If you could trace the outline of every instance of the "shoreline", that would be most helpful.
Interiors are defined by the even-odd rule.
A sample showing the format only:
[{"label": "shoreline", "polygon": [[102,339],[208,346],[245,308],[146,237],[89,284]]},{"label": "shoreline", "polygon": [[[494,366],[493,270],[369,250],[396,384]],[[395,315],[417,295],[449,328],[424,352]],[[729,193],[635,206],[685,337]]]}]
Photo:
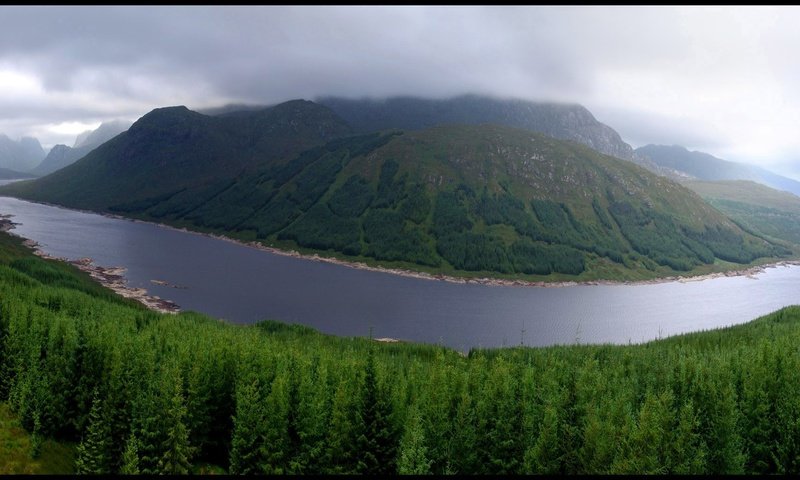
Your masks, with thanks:
[{"label": "shoreline", "polygon": [[[532,287],[555,288],[581,286],[632,286],[651,285],[675,282],[683,283],[703,281],[717,278],[742,276],[757,280],[756,275],[763,273],[769,268],[792,266],[800,266],[800,259],[780,260],[742,268],[696,275],[673,275],[642,280],[606,280],[536,281],[517,279],[506,279],[487,277],[459,277],[443,274],[433,274],[406,269],[367,265],[366,263],[322,256],[317,253],[303,254],[295,250],[285,250],[264,245],[256,241],[245,241],[232,238],[223,234],[198,231],[163,223],[122,216],[117,214],[65,207],[60,205],[9,197],[28,202],[85,213],[99,215],[109,218],[151,225],[175,231],[208,237],[259,250],[278,255],[313,261],[323,262],[360,270],[385,273],[411,278],[452,283],[510,287]],[[8,218],[9,214],[0,214],[0,218]],[[160,284],[158,280],[150,282]],[[61,259],[71,263],[71,260]]]},{"label": "shoreline", "polygon": [[800,260],[782,260],[725,271],[683,276],[675,275],[644,280],[630,280],[626,281],[614,280],[558,281],[534,281],[518,279],[506,279],[486,277],[458,277],[442,274],[433,274],[400,268],[393,268],[378,266],[371,266],[361,262],[321,256],[317,253],[303,254],[295,250],[285,250],[264,245],[256,241],[249,242],[235,239],[222,234],[201,232],[167,224],[126,217],[115,214],[81,211],[96,214],[110,218],[147,224],[176,231],[208,237],[252,248],[274,254],[312,261],[324,262],[359,270],[387,273],[404,277],[461,284],[471,284],[510,287],[537,287],[552,288],[607,285],[612,286],[631,286],[650,285],[675,282],[683,283],[703,281],[718,278],[743,276],[757,281],[756,275],[765,273],[766,269],[790,266],[800,266]]},{"label": "shoreline", "polygon": [[132,299],[139,302],[149,309],[161,313],[178,313],[181,309],[176,303],[148,293],[146,289],[129,287],[124,274],[127,269],[123,267],[106,267],[95,265],[93,259],[86,257],[75,260],[50,255],[40,249],[40,245],[36,241],[25,238],[13,232],[13,230],[17,224],[11,220],[13,214],[0,214],[0,230],[22,239],[22,244],[32,250],[33,254],[45,259],[61,261],[69,264],[88,274],[94,280],[103,286],[126,298]]}]

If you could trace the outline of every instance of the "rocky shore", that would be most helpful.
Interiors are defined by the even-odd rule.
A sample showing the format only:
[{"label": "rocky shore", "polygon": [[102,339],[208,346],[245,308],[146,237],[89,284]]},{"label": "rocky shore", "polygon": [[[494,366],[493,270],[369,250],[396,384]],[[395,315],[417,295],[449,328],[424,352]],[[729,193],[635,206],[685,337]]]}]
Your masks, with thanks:
[{"label": "rocky shore", "polygon": [[[149,295],[145,289],[129,287],[124,276],[125,267],[106,267],[95,265],[91,258],[83,258],[75,260],[51,256],[41,250],[35,241],[28,239],[24,239],[23,244],[32,249],[34,254],[43,258],[57,260],[72,264],[82,271],[86,272],[97,282],[124,297],[134,299],[152,310],[164,313],[176,313],[180,311],[180,307],[173,302],[153,295]],[[0,214],[0,231],[8,232],[15,235],[12,231],[16,224],[11,219],[14,215],[6,214]]]},{"label": "rocky shore", "polygon": [[10,219],[14,216],[10,214],[0,214],[0,231],[6,232],[10,232],[17,224]]},{"label": "rocky shore", "polygon": [[[95,265],[91,258],[86,257],[76,260],[70,260],[62,258],[57,259],[70,263],[88,274],[99,283],[109,288],[123,297],[133,299],[156,311],[164,313],[176,313],[180,311],[180,307],[172,301],[163,299],[157,296],[149,295],[146,289],[129,287],[124,276],[125,267],[104,267]],[[54,258],[41,251],[36,243],[26,239],[27,244],[31,246],[36,254],[44,258]]]}]

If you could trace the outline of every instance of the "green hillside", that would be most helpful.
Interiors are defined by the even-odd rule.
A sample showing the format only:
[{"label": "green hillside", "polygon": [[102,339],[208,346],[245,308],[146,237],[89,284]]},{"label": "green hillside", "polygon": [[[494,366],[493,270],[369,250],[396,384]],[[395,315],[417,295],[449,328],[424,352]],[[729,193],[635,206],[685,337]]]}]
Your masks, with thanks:
[{"label": "green hillside", "polygon": [[51,475],[62,474],[74,474],[75,445],[33,436],[24,430],[15,415],[11,413],[8,404],[0,401],[0,475],[23,474],[47,474]]},{"label": "green hillside", "polygon": [[[436,127],[421,131],[380,133],[339,138],[281,161],[267,162],[231,179],[216,174],[211,161],[189,168],[196,174],[173,178],[159,170],[139,168],[136,194],[130,194],[107,173],[128,164],[119,142],[132,142],[124,134],[104,145],[76,165],[41,180],[4,187],[0,192],[30,199],[109,212],[215,232],[286,248],[301,248],[355,260],[452,275],[488,275],[535,279],[642,279],[690,271],[703,272],[791,254],[789,250],[745,232],[688,189],[628,162],[600,154],[582,145],[515,128],[485,125]],[[150,155],[135,155],[139,165],[156,165],[169,154],[160,150]],[[146,116],[126,133],[135,136],[150,126]],[[173,115],[196,117],[211,123],[212,118],[186,111],[172,111]],[[160,130],[148,137],[175,137]],[[212,141],[205,137],[192,148]],[[201,183],[201,171],[209,176]]]},{"label": "green hillside", "polygon": [[709,203],[747,229],[765,237],[800,245],[800,197],[785,191],[778,190],[750,181],[729,181],[711,182],[687,181],[682,183],[700,195]]},{"label": "green hillside", "polygon": [[682,178],[689,178],[700,181],[724,181],[747,180],[759,183],[773,188],[790,192],[800,196],[800,182],[774,173],[758,166],[724,160],[703,152],[691,151],[679,145],[668,146],[662,145],[647,145],[636,149],[636,154],[649,160],[658,168],[662,168]]},{"label": "green hillside", "polygon": [[[59,473],[374,474],[384,476],[395,473],[488,474],[554,473],[573,474],[799,473],[800,393],[800,308],[791,307],[744,325],[629,346],[595,345],[473,350],[466,356],[445,348],[407,343],[381,344],[362,338],[335,338],[298,325],[264,322],[254,326],[232,325],[194,313],[158,314],[104,291],[71,266],[35,257],[15,238],[0,233],[0,422],[11,430],[0,433],[0,457],[20,462],[10,472],[40,472],[44,462]],[[23,450],[31,437],[42,443],[39,455]]]},{"label": "green hillside", "polygon": [[25,192],[25,196],[85,209],[106,210],[113,205],[161,196],[165,198],[184,193],[189,197],[214,193],[219,183],[260,166],[278,163],[309,148],[350,132],[350,128],[327,108],[306,101],[296,100],[265,109],[212,117],[200,114],[183,107],[156,108],[136,122],[126,131],[98,147],[77,162],[38,180],[8,187],[7,192]]}]

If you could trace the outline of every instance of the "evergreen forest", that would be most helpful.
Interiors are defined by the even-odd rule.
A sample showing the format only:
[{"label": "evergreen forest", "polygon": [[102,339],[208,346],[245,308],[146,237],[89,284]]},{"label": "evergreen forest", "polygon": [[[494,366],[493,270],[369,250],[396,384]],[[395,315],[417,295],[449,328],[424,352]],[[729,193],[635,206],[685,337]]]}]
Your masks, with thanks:
[{"label": "evergreen forest", "polygon": [[70,265],[36,257],[15,237],[0,233],[0,406],[10,411],[31,436],[31,457],[36,458],[42,441],[54,439],[74,446],[74,473],[171,474],[196,473],[209,466],[230,474],[497,474],[542,473],[575,474],[798,473],[800,465],[800,308],[792,306],[740,326],[673,337],[638,345],[585,345],[457,351],[438,346],[407,343],[383,344],[367,338],[338,338],[303,327],[268,320],[252,326],[232,325],[197,313],[159,314],[113,294]]}]

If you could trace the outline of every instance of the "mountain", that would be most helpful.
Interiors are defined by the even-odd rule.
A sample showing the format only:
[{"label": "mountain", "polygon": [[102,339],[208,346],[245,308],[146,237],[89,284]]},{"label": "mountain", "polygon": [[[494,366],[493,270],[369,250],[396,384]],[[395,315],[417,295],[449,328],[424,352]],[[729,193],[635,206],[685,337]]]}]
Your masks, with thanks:
[{"label": "mountain", "polygon": [[57,144],[51,148],[47,155],[36,167],[31,170],[31,173],[36,176],[44,176],[57,170],[73,163],[90,151],[86,149],[72,148],[62,144]]},{"label": "mountain", "polygon": [[165,196],[192,199],[200,202],[238,174],[258,166],[281,161],[311,147],[350,132],[350,128],[328,109],[307,101],[297,100],[256,111],[236,112],[223,116],[206,116],[181,106],[155,109],[138,120],[129,129],[91,151],[80,160],[29,185],[15,187],[37,197],[79,208],[106,210],[113,206]]},{"label": "mountain", "polygon": [[10,169],[14,171],[25,172],[29,171],[37,165],[44,158],[46,154],[37,139],[29,137],[24,137],[19,141],[14,141],[5,135],[0,134],[0,168]]},{"label": "mountain", "polygon": [[4,168],[0,168],[0,180],[23,179],[28,179],[36,177],[29,173],[20,172]]},{"label": "mountain", "polygon": [[197,112],[205,115],[212,116],[222,115],[235,112],[246,111],[251,111],[262,110],[269,107],[269,105],[234,104],[229,104],[219,107],[214,107],[202,109],[196,109]]},{"label": "mountain", "polygon": [[735,180],[714,182],[698,181],[686,181],[682,183],[700,195],[709,203],[748,230],[757,232],[759,235],[800,245],[800,197],[788,192],[774,189],[752,181]]},{"label": "mountain", "polygon": [[[303,122],[265,122],[278,106],[258,112],[236,112],[212,118],[180,107],[153,110],[129,129],[71,166],[42,179],[3,187],[2,193],[74,207],[113,212],[293,248],[306,248],[351,258],[449,274],[542,275],[557,274],[557,278],[648,278],[710,265],[718,259],[739,264],[791,252],[746,232],[687,188],[626,161],[599,153],[583,145],[516,128],[496,125],[452,125],[405,132],[395,131],[340,137],[312,148],[298,149],[297,132],[290,140],[284,127]],[[305,129],[318,143],[338,122],[320,128],[319,116],[332,123],[336,117],[327,108],[309,102],[290,104],[318,119]],[[269,158],[252,154],[256,139],[271,131],[278,133],[268,144],[282,152]]]},{"label": "mountain", "polygon": [[577,141],[605,154],[628,160],[634,160],[633,148],[623,141],[617,132],[596,120],[584,106],[573,104],[543,103],[517,99],[501,99],[476,95],[465,95],[448,99],[440,100],[411,97],[397,97],[379,100],[365,99],[358,100],[333,97],[321,97],[317,102],[330,108],[344,119],[358,132],[371,132],[395,128],[407,130],[419,130],[438,125],[451,124],[493,124],[510,126],[542,133],[556,138]]},{"label": "mountain", "polygon": [[31,173],[37,176],[43,176],[70,165],[84,156],[98,146],[130,128],[130,123],[124,121],[116,120],[109,122],[104,122],[97,129],[88,131],[78,135],[74,146],[72,148],[62,144],[54,146],[40,164],[33,169]]},{"label": "mountain", "polygon": [[73,148],[94,148],[98,146],[130,128],[131,123],[123,120],[112,120],[114,121],[103,122],[96,130],[85,132],[77,137]]},{"label": "mountain", "polygon": [[88,137],[92,134],[93,130],[87,130],[77,135],[76,139],[72,147],[72,148],[76,148],[78,147],[85,142]]},{"label": "mountain", "polygon": [[779,175],[762,168],[746,164],[724,160],[703,152],[691,151],[682,146],[648,145],[636,149],[636,153],[651,160],[660,167],[674,171],[678,175],[686,179],[709,181],[740,180],[750,180],[774,188],[791,192],[800,196],[800,182]]}]

